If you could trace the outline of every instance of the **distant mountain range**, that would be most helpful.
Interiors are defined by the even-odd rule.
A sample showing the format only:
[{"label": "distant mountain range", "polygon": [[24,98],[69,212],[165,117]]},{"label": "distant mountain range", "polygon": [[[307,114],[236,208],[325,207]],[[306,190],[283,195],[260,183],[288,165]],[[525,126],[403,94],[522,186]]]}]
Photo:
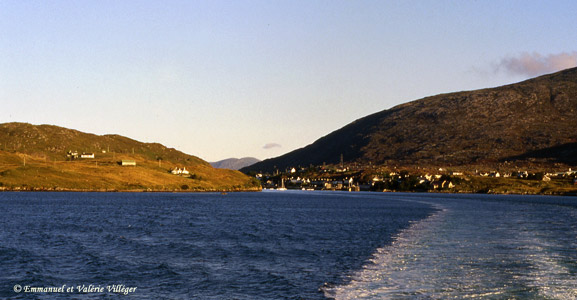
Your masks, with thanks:
[{"label": "distant mountain range", "polygon": [[[143,143],[118,135],[96,135],[51,125],[33,125],[26,123],[0,123],[0,190],[7,189],[71,190],[190,191],[260,190],[260,185],[253,179],[237,171],[212,168],[205,160],[156,143]],[[170,172],[174,169],[187,171],[177,175]],[[136,166],[123,166],[122,160]]]},{"label": "distant mountain range", "polygon": [[238,170],[248,166],[252,165],[261,161],[259,159],[251,157],[240,158],[242,159],[235,158],[231,158],[222,160],[215,162],[211,162],[210,164],[215,168]]},{"label": "distant mountain range", "polygon": [[340,163],[341,156],[345,162],[420,166],[457,166],[486,164],[490,165],[511,161],[520,164],[536,161],[545,164],[562,163],[571,165],[577,163],[577,68],[574,68],[501,87],[436,95],[406,103],[362,118],[317,140],[312,144],[279,157],[265,160],[245,168],[240,171],[272,171],[277,168],[282,170],[289,167]]}]

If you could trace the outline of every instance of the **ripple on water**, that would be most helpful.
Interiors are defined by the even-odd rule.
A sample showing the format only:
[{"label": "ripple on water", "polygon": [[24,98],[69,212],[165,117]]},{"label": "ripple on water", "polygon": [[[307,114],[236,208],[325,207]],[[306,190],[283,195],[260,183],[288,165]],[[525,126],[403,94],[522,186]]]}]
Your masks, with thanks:
[{"label": "ripple on water", "polygon": [[[394,243],[375,252],[373,259],[354,275],[348,284],[325,289],[325,295],[330,298],[343,299],[429,299],[464,298],[575,299],[577,295],[577,259],[574,226],[575,207],[529,204],[504,198],[502,202],[490,202],[456,199],[452,201],[436,201],[443,209],[434,215],[413,225],[399,234]],[[552,225],[551,219],[565,220],[565,226]]]}]

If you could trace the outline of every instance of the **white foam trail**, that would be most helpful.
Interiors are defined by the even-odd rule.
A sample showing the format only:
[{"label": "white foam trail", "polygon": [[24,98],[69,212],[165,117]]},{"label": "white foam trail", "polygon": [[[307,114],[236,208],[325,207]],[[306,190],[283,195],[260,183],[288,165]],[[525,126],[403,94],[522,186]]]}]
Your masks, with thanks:
[{"label": "white foam trail", "polygon": [[[553,299],[577,299],[577,283],[575,255],[577,244],[571,237],[577,233],[576,227],[558,229],[546,222],[550,216],[559,213],[554,208],[525,206],[519,204],[470,202],[465,205],[460,200],[453,202],[445,202],[437,207],[440,211],[400,232],[391,245],[378,249],[369,263],[351,277],[350,282],[344,285],[324,288],[325,297],[339,299],[480,299],[491,298],[514,299],[538,298]],[[566,219],[577,213],[574,209]],[[541,210],[548,210],[546,214],[541,214]]]},{"label": "white foam trail", "polygon": [[353,275],[351,280],[347,285],[324,289],[326,297],[337,299],[388,299],[388,294],[410,294],[419,293],[411,286],[418,286],[423,287],[424,282],[414,285],[411,278],[420,277],[420,270],[413,268],[412,262],[421,258],[419,252],[409,251],[405,250],[426,247],[428,232],[429,229],[434,228],[441,222],[448,210],[438,206],[439,211],[425,219],[414,223],[406,229],[402,230],[394,239],[391,245],[378,249],[371,260],[369,264],[365,265],[362,270]]}]

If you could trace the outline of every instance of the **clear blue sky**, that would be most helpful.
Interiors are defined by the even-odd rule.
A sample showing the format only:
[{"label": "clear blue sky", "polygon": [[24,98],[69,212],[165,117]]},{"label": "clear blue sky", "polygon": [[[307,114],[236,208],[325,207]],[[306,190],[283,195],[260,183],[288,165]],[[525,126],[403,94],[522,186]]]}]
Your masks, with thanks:
[{"label": "clear blue sky", "polygon": [[34,124],[52,124],[98,134],[116,133],[146,142],[159,142],[210,161],[234,157],[253,156],[262,159],[277,156],[301,147],[361,117],[413,100],[435,94],[503,85],[577,65],[577,1],[337,1],[294,0],[256,1],[57,1],[0,0],[0,122],[26,122]]}]

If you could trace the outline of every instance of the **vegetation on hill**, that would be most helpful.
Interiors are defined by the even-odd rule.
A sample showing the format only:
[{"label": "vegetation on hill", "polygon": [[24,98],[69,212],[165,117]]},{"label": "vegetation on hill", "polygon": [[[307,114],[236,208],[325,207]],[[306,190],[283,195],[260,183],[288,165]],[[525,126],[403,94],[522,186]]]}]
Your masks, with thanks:
[{"label": "vegetation on hill", "polygon": [[574,165],[577,139],[577,67],[556,73],[501,87],[433,96],[407,103],[379,112],[358,120],[317,140],[312,144],[279,157],[266,160],[242,169],[243,172],[273,172],[277,169],[282,171],[290,167],[330,164],[336,164],[343,158],[344,162],[368,165],[421,166],[496,166],[509,163],[513,167],[540,164],[544,167],[556,164]]},{"label": "vegetation on hill", "polygon": [[[114,191],[214,191],[259,190],[260,186],[255,180],[237,171],[212,168],[207,162],[195,157],[157,143],[143,143],[118,135],[105,135],[101,136],[50,125],[34,125],[23,123],[0,124],[0,190],[91,190]],[[178,175],[170,173],[175,168],[186,168],[190,174]],[[124,166],[120,163],[124,160],[136,161],[136,166]],[[94,154],[94,158],[80,158],[82,153]]]}]

